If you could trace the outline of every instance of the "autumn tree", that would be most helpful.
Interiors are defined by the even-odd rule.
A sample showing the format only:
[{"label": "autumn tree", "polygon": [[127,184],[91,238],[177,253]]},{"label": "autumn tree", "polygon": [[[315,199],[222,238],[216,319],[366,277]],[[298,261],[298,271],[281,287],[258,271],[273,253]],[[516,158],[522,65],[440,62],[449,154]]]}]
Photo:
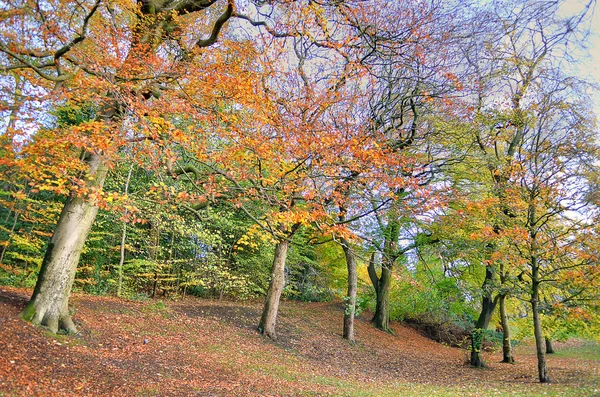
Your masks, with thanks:
[{"label": "autumn tree", "polygon": [[[59,328],[74,332],[75,328],[68,311],[68,298],[80,253],[102,200],[102,188],[109,168],[119,148],[128,144],[163,146],[165,142],[182,139],[183,134],[162,121],[165,114],[181,112],[185,108],[177,82],[184,81],[189,71],[198,70],[211,54],[202,50],[215,44],[221,30],[233,12],[233,3],[219,4],[212,1],[115,3],[95,2],[84,3],[48,2],[42,7],[33,6],[26,2],[12,2],[3,21],[3,36],[0,49],[3,55],[2,68],[26,80],[25,89],[30,104],[71,102],[95,104],[96,113],[92,120],[69,129],[69,133],[51,138],[50,142],[60,142],[66,145],[74,168],[80,169],[83,174],[71,177],[73,184],[47,251],[33,296],[23,313],[25,318],[35,323],[46,325],[55,333]],[[19,133],[27,139],[24,113],[20,113]],[[44,107],[39,105],[34,113],[34,125],[43,117]],[[12,90],[20,80],[13,78]]]},{"label": "autumn tree", "polygon": [[[461,47],[466,64],[457,70],[457,75],[463,75],[464,99],[458,99],[454,105],[443,112],[468,121],[477,163],[489,173],[488,190],[496,204],[496,218],[489,224],[490,230],[486,251],[488,257],[484,259],[485,277],[482,283],[482,297],[481,312],[475,325],[471,355],[471,365],[484,366],[480,355],[482,339],[497,303],[503,307],[511,285],[509,281],[520,272],[511,273],[510,269],[519,266],[519,261],[511,264],[511,253],[505,251],[505,242],[512,232],[522,234],[515,221],[519,212],[513,196],[519,191],[513,183],[519,163],[519,151],[526,139],[533,134],[532,115],[540,104],[536,98],[541,85],[552,83],[556,76],[553,71],[561,67],[561,63],[568,55],[568,46],[587,10],[563,20],[557,16],[558,3],[553,2],[541,5],[537,2],[526,2],[512,5],[497,2],[472,14],[475,18],[472,29]],[[512,362],[508,336],[509,330],[505,329],[505,361]],[[504,314],[502,324],[507,325]]]},{"label": "autumn tree", "polygon": [[[540,382],[546,382],[550,380],[545,359],[546,346],[541,319],[544,304],[542,292],[544,283],[557,283],[565,271],[579,271],[582,275],[593,272],[598,258],[594,255],[590,256],[584,241],[594,235],[590,233],[596,210],[585,200],[588,190],[586,176],[597,161],[598,149],[594,142],[594,128],[585,110],[586,104],[573,99],[572,92],[578,92],[577,98],[585,95],[577,90],[577,83],[570,79],[568,86],[559,71],[555,71],[555,79],[540,90],[536,107],[532,112],[536,118],[531,122],[532,132],[522,145],[519,157],[520,168],[517,180],[522,192],[521,196],[524,204],[521,221],[529,239],[515,247],[527,261],[528,266],[526,274],[529,287],[538,362],[538,371]],[[570,298],[567,290],[555,296],[558,302],[567,302]]]}]

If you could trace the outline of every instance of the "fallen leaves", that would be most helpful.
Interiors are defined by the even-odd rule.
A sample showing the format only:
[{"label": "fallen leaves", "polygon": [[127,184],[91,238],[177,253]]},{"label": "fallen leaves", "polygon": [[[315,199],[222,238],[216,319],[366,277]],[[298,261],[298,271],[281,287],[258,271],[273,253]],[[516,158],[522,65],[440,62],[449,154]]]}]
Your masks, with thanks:
[{"label": "fallen leaves", "polygon": [[[78,295],[74,298],[75,320],[81,323],[79,334],[74,336],[54,336],[19,319],[18,314],[30,292],[6,287],[0,294],[0,391],[17,396],[189,396],[298,396],[348,395],[348,387],[357,389],[369,395],[380,395],[379,391],[404,390],[405,395],[431,395],[450,386],[465,396],[477,395],[475,390],[486,390],[487,395],[495,395],[497,390],[518,387],[537,388],[534,351],[517,350],[518,363],[514,365],[499,364],[500,357],[487,357],[490,369],[478,370],[465,366],[465,351],[444,346],[425,338],[411,328],[394,325],[395,336],[376,330],[364,319],[356,323],[357,344],[351,345],[341,338],[343,307],[337,303],[314,303],[282,302],[277,343],[260,337],[255,329],[260,316],[260,303],[201,300],[189,298],[179,302],[166,302],[162,312],[147,310],[148,302],[127,302],[115,298]],[[551,357],[550,362],[556,388],[583,385],[599,373],[598,365],[572,358]]]}]

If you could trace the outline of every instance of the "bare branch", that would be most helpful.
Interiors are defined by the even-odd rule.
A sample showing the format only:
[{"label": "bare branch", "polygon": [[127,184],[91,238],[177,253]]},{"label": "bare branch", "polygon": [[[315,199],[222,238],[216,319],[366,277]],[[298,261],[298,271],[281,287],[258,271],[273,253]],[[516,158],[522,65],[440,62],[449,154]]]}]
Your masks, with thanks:
[{"label": "bare branch", "polygon": [[195,45],[201,48],[208,47],[216,43],[219,34],[224,24],[229,20],[233,13],[233,4],[231,0],[228,4],[226,9],[216,21],[214,25],[210,36],[206,39],[198,40]]}]

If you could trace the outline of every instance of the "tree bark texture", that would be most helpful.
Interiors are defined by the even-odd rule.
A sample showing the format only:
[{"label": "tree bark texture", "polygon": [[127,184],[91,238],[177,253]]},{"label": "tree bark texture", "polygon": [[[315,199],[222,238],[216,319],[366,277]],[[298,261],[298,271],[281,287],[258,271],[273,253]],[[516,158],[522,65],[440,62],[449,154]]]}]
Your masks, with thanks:
[{"label": "tree bark texture", "polygon": [[499,306],[501,319],[501,323],[503,331],[503,362],[512,364],[514,363],[514,359],[512,351],[510,332],[508,321],[507,313],[505,305],[506,295],[500,295],[499,300]]},{"label": "tree bark texture", "polygon": [[546,350],[545,351],[546,354],[554,354],[555,352],[552,342],[551,338],[546,336],[545,339]]},{"label": "tree bark texture", "polygon": [[392,277],[392,272],[390,268],[382,266],[381,275],[378,280],[376,291],[376,310],[372,322],[377,328],[387,332],[390,332],[389,303],[389,299]]},{"label": "tree bark texture", "polygon": [[[71,318],[68,307],[68,300],[82,249],[95,219],[98,209],[95,202],[71,194],[67,200],[60,215],[59,219],[43,260],[37,282],[31,299],[23,310],[21,314],[24,319],[33,323],[46,326],[54,333],[63,330],[70,332],[76,332],[76,328]],[[85,179],[87,188],[92,192],[101,189],[106,178],[107,170],[98,154],[90,154],[86,160],[89,166],[89,170]]]},{"label": "tree bark texture", "polygon": [[276,323],[280,298],[285,282],[285,265],[289,244],[289,240],[285,239],[279,242],[276,246],[272,268],[271,278],[264,307],[258,329],[260,333],[274,340],[276,339]]},{"label": "tree bark texture", "polygon": [[398,247],[398,240],[400,232],[400,223],[397,215],[395,211],[391,211],[389,217],[388,225],[385,229],[384,234],[385,238],[382,259],[382,266],[381,275],[378,277],[374,267],[373,255],[369,267],[369,274],[376,293],[376,309],[372,322],[377,328],[390,333],[389,297],[392,280],[393,267],[399,254]]},{"label": "tree bark texture", "polygon": [[347,291],[347,295],[345,298],[344,319],[343,338],[353,342],[355,341],[354,328],[354,319],[356,311],[357,281],[357,269],[355,253],[348,240],[342,238],[341,241],[342,246],[346,259],[348,276]]},{"label": "tree bark texture", "polygon": [[492,298],[491,287],[491,283],[493,282],[494,272],[492,266],[486,266],[486,272],[484,281],[482,285],[483,294],[481,311],[472,334],[471,353],[470,361],[472,367],[485,367],[481,352],[483,344],[485,333],[489,325],[497,300]]},{"label": "tree bark texture", "polygon": [[539,268],[537,258],[533,257],[531,260],[532,274],[532,288],[531,301],[533,316],[534,332],[538,365],[538,375],[540,383],[549,383],[550,381],[546,360],[545,349],[545,339],[543,335],[540,315],[539,312]]}]

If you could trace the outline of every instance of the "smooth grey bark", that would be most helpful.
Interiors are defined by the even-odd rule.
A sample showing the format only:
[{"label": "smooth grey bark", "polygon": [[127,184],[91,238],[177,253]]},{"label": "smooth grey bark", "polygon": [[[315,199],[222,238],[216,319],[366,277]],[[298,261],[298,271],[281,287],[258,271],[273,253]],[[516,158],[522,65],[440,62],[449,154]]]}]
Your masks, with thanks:
[{"label": "smooth grey bark", "polygon": [[260,333],[274,340],[276,339],[276,323],[280,298],[285,282],[285,265],[289,244],[289,239],[283,239],[276,245],[273,262],[270,282],[264,307],[258,329]]},{"label": "smooth grey bark", "polygon": [[512,349],[510,331],[505,303],[506,295],[500,295],[499,300],[499,305],[501,320],[501,324],[503,331],[503,363],[514,363],[514,359]]},{"label": "smooth grey bark", "polygon": [[[96,216],[98,209],[95,202],[72,194],[67,200],[60,215],[54,232],[46,251],[35,288],[31,299],[20,315],[26,320],[36,324],[47,326],[51,332],[55,333],[62,329],[68,332],[77,332],[69,312],[68,301],[81,252]],[[88,154],[86,159],[89,169],[85,179],[87,188],[91,191],[101,189],[106,178],[107,168],[103,163],[99,154]]]},{"label": "smooth grey bark", "polygon": [[353,342],[355,341],[354,328],[354,319],[356,311],[357,281],[357,271],[356,256],[350,242],[346,238],[341,238],[340,240],[346,259],[348,276],[347,289],[347,294],[344,300],[345,304],[344,311],[344,319],[343,338]]}]

